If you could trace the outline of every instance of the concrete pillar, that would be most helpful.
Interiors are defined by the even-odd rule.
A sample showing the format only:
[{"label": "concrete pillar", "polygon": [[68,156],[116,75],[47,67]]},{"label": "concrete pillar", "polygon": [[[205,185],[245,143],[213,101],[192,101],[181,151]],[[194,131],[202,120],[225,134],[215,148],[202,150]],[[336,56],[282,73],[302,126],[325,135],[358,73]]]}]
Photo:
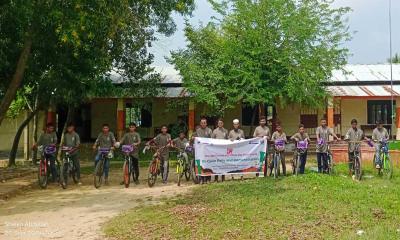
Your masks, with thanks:
[{"label": "concrete pillar", "polygon": [[191,137],[195,129],[195,104],[193,100],[190,100],[189,102],[189,106],[188,123],[188,136]]},{"label": "concrete pillar", "polygon": [[396,100],[396,120],[395,124],[396,128],[396,140],[400,140],[400,97],[397,97]]},{"label": "concrete pillar", "polygon": [[56,115],[55,108],[54,106],[50,106],[48,109],[47,113],[46,124],[51,123],[55,125],[55,126],[57,125],[56,120]]},{"label": "concrete pillar", "polygon": [[125,114],[124,99],[122,98],[118,98],[117,101],[117,133],[118,139],[121,139],[123,135],[125,128]]},{"label": "concrete pillar", "polygon": [[333,128],[334,126],[334,111],[333,98],[329,98],[328,100],[327,113],[327,121],[328,127]]}]

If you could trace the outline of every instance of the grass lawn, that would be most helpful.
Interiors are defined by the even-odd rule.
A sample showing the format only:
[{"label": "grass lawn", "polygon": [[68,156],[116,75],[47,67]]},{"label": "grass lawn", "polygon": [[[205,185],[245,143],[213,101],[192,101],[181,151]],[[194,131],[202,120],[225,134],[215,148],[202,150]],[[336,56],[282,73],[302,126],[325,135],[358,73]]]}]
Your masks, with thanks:
[{"label": "grass lawn", "polygon": [[194,188],[193,192],[189,195],[164,200],[161,204],[153,206],[145,205],[127,212],[113,219],[104,226],[104,230],[107,236],[116,239],[235,239],[400,239],[400,171],[396,170],[394,178],[389,181],[376,176],[372,170],[366,171],[366,175],[374,175],[359,182],[355,182],[343,174],[347,171],[346,165],[341,165],[336,176],[322,175],[310,172],[302,176],[289,176],[278,180],[261,178],[243,181],[227,181],[223,183],[198,186]]}]

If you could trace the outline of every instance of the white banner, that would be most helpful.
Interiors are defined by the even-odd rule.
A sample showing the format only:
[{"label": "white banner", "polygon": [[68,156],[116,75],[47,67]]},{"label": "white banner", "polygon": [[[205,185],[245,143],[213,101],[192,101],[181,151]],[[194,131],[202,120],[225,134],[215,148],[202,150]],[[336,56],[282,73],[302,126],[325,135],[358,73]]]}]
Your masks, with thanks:
[{"label": "white banner", "polygon": [[207,176],[229,174],[237,174],[262,173],[263,169],[267,144],[266,140],[262,138],[257,138],[231,141],[229,140],[225,140],[206,138],[195,138],[195,159],[196,175]]}]

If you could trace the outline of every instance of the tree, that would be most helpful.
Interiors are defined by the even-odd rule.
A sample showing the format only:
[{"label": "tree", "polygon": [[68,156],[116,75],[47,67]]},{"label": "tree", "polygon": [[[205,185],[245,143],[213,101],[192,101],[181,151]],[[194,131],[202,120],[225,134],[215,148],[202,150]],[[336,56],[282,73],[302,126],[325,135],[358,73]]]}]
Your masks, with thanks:
[{"label": "tree", "polygon": [[188,42],[188,48],[173,52],[170,61],[182,75],[184,84],[195,97],[196,101],[208,104],[213,110],[223,114],[224,110],[233,106],[240,102],[253,106],[260,103],[275,104],[279,101],[282,105],[293,102],[315,107],[322,105],[327,95],[323,83],[329,79],[333,69],[340,69],[346,62],[348,50],[341,44],[350,38],[343,16],[348,12],[348,8],[333,9],[327,1],[311,0],[262,0],[258,1],[238,0],[222,1],[223,2],[210,1],[221,16],[220,20],[216,20],[198,28],[186,24],[185,32]]},{"label": "tree", "polygon": [[[112,1],[84,1],[80,0],[62,1],[33,1],[17,0],[15,1],[2,1],[0,16],[0,58],[2,62],[0,66],[1,97],[0,110],[0,125],[17,93],[17,89],[24,85],[24,75],[28,71],[36,70],[30,64],[40,65],[40,71],[44,73],[66,67],[64,73],[71,69],[70,62],[64,62],[64,66],[60,65],[66,55],[70,55],[67,60],[74,58],[85,65],[73,66],[85,69],[85,79],[92,77],[96,78],[115,68],[120,69],[130,82],[140,82],[154,70],[149,65],[154,57],[148,53],[147,48],[155,38],[153,34],[157,31],[164,34],[170,34],[176,29],[171,17],[173,11],[183,14],[190,13],[194,7],[194,0],[147,1],[143,0],[135,1],[116,0]],[[77,90],[81,86],[75,86]],[[35,62],[31,60],[35,57]]]},{"label": "tree", "polygon": [[389,58],[388,61],[389,62],[391,62],[395,64],[400,64],[400,56],[397,52],[393,57],[391,61],[390,60]]}]

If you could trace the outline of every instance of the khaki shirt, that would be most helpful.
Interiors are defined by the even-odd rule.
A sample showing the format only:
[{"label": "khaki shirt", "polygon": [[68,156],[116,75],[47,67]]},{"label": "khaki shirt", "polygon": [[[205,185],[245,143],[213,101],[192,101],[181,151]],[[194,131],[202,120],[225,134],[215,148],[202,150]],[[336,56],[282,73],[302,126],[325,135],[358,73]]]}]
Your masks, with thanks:
[{"label": "khaki shirt", "polygon": [[[121,145],[127,145],[140,144],[141,140],[140,134],[136,132],[127,132],[129,133],[125,133],[120,142],[121,142]],[[135,150],[131,154],[132,156],[137,157],[139,156],[139,152],[137,148],[137,146],[135,146]]]},{"label": "khaki shirt", "polygon": [[238,130],[233,129],[229,132],[229,136],[228,136],[230,140],[234,140],[243,139],[245,138],[244,131],[241,129],[236,129]]},{"label": "khaki shirt", "polygon": [[316,130],[316,133],[319,138],[324,140],[324,144],[320,145],[317,143],[316,153],[317,152],[322,153],[326,153],[328,148],[328,146],[329,136],[334,134],[333,129],[328,127],[322,128],[324,127],[319,126]]},{"label": "khaki shirt", "polygon": [[304,133],[302,134],[298,132],[299,133],[296,133],[293,135],[291,137],[292,140],[301,141],[308,140],[306,141],[310,142],[310,139],[308,133]]},{"label": "khaki shirt", "polygon": [[204,128],[199,127],[201,128],[196,129],[196,131],[193,135],[196,137],[209,138],[211,138],[212,133],[211,129],[207,127],[203,129]]},{"label": "khaki shirt", "polygon": [[38,146],[46,146],[50,145],[57,144],[57,136],[55,132],[49,133],[44,132],[44,133],[41,134],[37,143]]},{"label": "khaki shirt", "polygon": [[[357,129],[350,128],[347,132],[345,136],[345,139],[351,141],[361,141],[365,136],[362,130],[357,128]],[[349,142],[348,145],[348,150],[349,152],[360,151],[360,148],[361,144],[360,144]]]},{"label": "khaki shirt", "polygon": [[268,127],[267,126],[261,127],[262,126],[257,126],[255,129],[253,136],[254,137],[266,137],[264,136],[268,137],[268,140],[271,136],[270,131]]},{"label": "khaki shirt", "polygon": [[95,142],[96,146],[99,146],[101,148],[109,148],[113,147],[116,141],[114,134],[111,132],[107,133],[109,134],[100,133],[97,138]]},{"label": "khaki shirt", "polygon": [[271,139],[272,141],[279,140],[285,140],[283,141],[287,142],[287,138],[285,133],[284,132],[280,133],[277,131],[275,131],[272,135]]},{"label": "khaki shirt", "polygon": [[[157,146],[158,147],[163,147],[169,144],[171,140],[171,135],[167,133],[168,134],[164,134],[160,133],[154,139]],[[168,156],[169,154],[169,148],[167,147],[162,150],[161,153],[163,156]]]},{"label": "khaki shirt", "polygon": [[229,134],[227,129],[218,127],[219,128],[214,129],[213,133],[212,134],[212,138],[217,139],[228,139],[228,134]]},{"label": "khaki shirt", "polygon": [[185,150],[186,146],[186,145],[188,142],[188,140],[186,138],[182,139],[181,140],[178,136],[178,138],[175,138],[173,141],[175,146],[179,149],[183,151]]},{"label": "khaki shirt", "polygon": [[79,135],[75,132],[69,133],[68,132],[64,134],[64,141],[63,145],[69,147],[78,147],[80,144],[80,139]]},{"label": "khaki shirt", "polygon": [[386,128],[382,128],[380,131],[378,128],[375,128],[373,131],[372,135],[372,139],[376,141],[381,141],[383,139],[388,139],[389,137],[388,130],[387,132]]}]

